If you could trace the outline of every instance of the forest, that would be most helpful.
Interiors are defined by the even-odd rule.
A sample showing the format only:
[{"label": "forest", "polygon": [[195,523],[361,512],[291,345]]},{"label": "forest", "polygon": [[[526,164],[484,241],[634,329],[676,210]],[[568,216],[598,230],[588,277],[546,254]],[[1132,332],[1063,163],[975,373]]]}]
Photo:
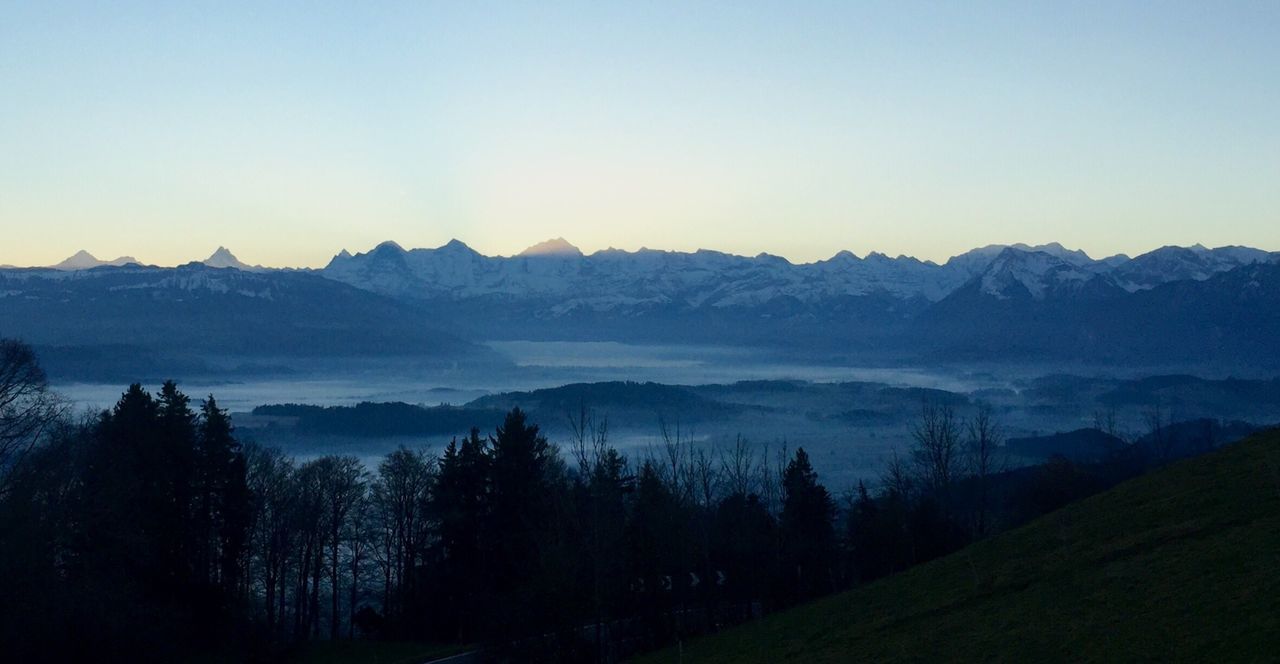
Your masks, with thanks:
[{"label": "forest", "polygon": [[234,424],[212,395],[194,401],[170,380],[154,394],[135,383],[106,411],[77,418],[49,387],[32,349],[17,341],[0,342],[0,598],[0,653],[9,661],[182,661],[204,656],[227,661],[288,661],[304,643],[327,640],[401,640],[466,645],[492,661],[616,661],[885,576],[958,549],[1170,460],[1173,446],[1159,444],[1167,425],[1156,419],[1151,434],[1094,464],[1055,458],[1037,467],[1005,468],[1000,422],[988,407],[965,419],[948,405],[923,401],[909,452],[893,458],[879,481],[835,493],[823,485],[804,449],[750,444],[745,438],[717,449],[693,443],[676,427],[663,427],[662,444],[639,454],[624,455],[610,444],[608,418],[582,402],[570,415],[569,439],[554,443],[517,407],[488,432],[475,427],[436,454],[401,447],[371,466],[354,456],[296,458],[237,438]]}]

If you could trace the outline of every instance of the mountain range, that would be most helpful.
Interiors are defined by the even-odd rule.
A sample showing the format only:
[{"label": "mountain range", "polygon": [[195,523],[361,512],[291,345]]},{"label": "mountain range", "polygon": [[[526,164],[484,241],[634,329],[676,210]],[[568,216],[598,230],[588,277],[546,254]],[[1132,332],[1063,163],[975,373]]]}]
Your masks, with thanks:
[{"label": "mountain range", "polygon": [[1277,255],[1246,247],[1164,247],[1133,258],[1121,255],[1095,260],[1082,251],[1065,249],[1061,244],[987,246],[953,257],[942,265],[905,256],[893,258],[874,252],[861,258],[845,250],[822,262],[796,264],[769,254],[747,257],[706,250],[689,253],[643,249],[633,252],[609,249],[586,255],[561,238],[540,243],[513,257],[487,257],[456,240],[434,249],[405,250],[393,242],[386,242],[363,254],[340,253],[321,271],[326,277],[386,295],[421,299],[450,298],[459,299],[495,295],[557,299],[550,312],[554,314],[581,308],[607,310],[658,304],[692,308],[755,307],[781,297],[812,303],[842,296],[887,295],[894,298],[939,301],[981,274],[986,291],[1002,295],[1016,281],[1038,300],[1068,280],[1082,285],[1099,276],[1098,283],[1136,293],[1171,281],[1198,280],[1244,265],[1273,261]]},{"label": "mountain range", "polygon": [[456,366],[458,362],[491,362],[498,359],[491,350],[464,340],[444,329],[426,308],[363,291],[308,272],[243,270],[192,263],[174,268],[128,265],[69,271],[49,268],[0,270],[0,337],[18,337],[36,346],[43,363],[53,376],[81,380],[139,380],[174,376],[293,370],[303,365],[343,358],[413,358],[417,366]]},{"label": "mountain range", "polygon": [[838,254],[826,260],[799,265],[769,254],[747,257],[705,250],[694,252],[604,250],[587,255],[558,238],[513,257],[486,257],[456,240],[438,248],[407,250],[386,242],[363,254],[340,253],[320,272],[328,278],[400,300],[421,302],[457,322],[458,328],[482,338],[609,339],[640,341],[687,341],[844,350],[857,355],[924,356],[934,359],[1077,359],[1094,362],[1277,362],[1263,350],[1280,347],[1264,337],[1280,331],[1280,321],[1273,320],[1280,288],[1276,254],[1247,247],[1166,246],[1132,258],[1123,255],[1097,259],[1058,244],[990,246],[974,249],[940,264],[904,256]]},{"label": "mountain range", "polygon": [[[139,266],[144,265],[137,259],[130,256],[122,256],[112,260],[102,260],[85,250],[79,250],[75,254],[56,264],[47,267],[50,269],[64,271],[75,271],[88,270],[99,267],[110,266],[118,267],[134,265]],[[209,267],[222,268],[231,268],[247,271],[264,271],[268,269],[261,266],[251,266],[239,260],[227,248],[220,246],[210,256],[199,263]],[[1,265],[0,269],[20,269],[10,265]]]},{"label": "mountain range", "polygon": [[826,260],[797,264],[767,253],[749,257],[713,251],[604,250],[586,254],[559,237],[509,257],[485,256],[456,240],[434,249],[405,249],[390,241],[358,254],[342,251],[320,270],[280,270],[247,265],[222,246],[204,261],[171,268],[142,266],[128,256],[104,263],[84,251],[52,268],[0,269],[0,335],[28,337],[41,344],[85,345],[109,338],[154,345],[165,335],[211,351],[240,353],[388,355],[459,351],[469,340],[538,339],[741,344],[891,358],[1222,364],[1251,366],[1280,363],[1280,268],[1276,254],[1246,247],[1163,247],[1138,256],[1097,258],[1059,245],[994,245],[975,249],[941,263],[873,253],[860,257],[844,250]]}]

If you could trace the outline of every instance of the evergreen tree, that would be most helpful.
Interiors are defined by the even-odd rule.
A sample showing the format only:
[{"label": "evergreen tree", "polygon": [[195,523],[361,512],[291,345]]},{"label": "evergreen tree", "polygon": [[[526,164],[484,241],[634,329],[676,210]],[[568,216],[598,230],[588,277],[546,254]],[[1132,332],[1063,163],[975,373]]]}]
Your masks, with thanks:
[{"label": "evergreen tree", "polygon": [[432,512],[438,524],[439,536],[438,545],[441,568],[439,577],[443,599],[456,609],[442,614],[440,619],[449,623],[445,631],[451,636],[463,641],[473,637],[477,631],[476,619],[481,599],[487,595],[488,584],[484,566],[483,526],[488,518],[489,500],[489,462],[487,442],[474,427],[460,445],[455,439],[449,443],[439,461],[438,477],[432,493]]},{"label": "evergreen tree", "polygon": [[859,482],[857,494],[851,504],[846,523],[846,550],[849,556],[850,580],[856,583],[863,583],[883,576],[891,571],[894,545],[881,509],[863,482]]},{"label": "evergreen tree", "polygon": [[627,531],[630,565],[634,579],[639,613],[654,644],[662,642],[669,636],[667,621],[663,619],[663,612],[670,607],[675,575],[679,572],[676,564],[680,539],[683,535],[678,514],[678,502],[652,460],[646,460],[641,466],[636,482],[636,490]]},{"label": "evergreen tree", "polygon": [[498,610],[499,621],[512,625],[523,623],[536,625],[546,620],[546,609],[534,591],[548,553],[557,498],[555,494],[556,452],[535,424],[530,424],[524,412],[517,407],[507,414],[491,441],[490,466],[490,511],[485,537],[487,543],[485,557],[495,592],[507,599],[490,608]]},{"label": "evergreen tree", "polygon": [[249,523],[249,494],[246,481],[246,462],[226,411],[218,407],[214,398],[210,395],[202,404],[196,435],[194,521],[199,534],[200,549],[196,571],[198,579],[209,586],[229,594],[235,593],[240,582],[242,561]]},{"label": "evergreen tree", "polygon": [[784,571],[791,576],[791,588],[785,592],[786,596],[796,599],[807,599],[830,591],[835,550],[834,522],[835,506],[828,492],[820,483],[804,448],[797,448],[795,455],[785,468],[782,479],[783,507],[780,522],[783,540],[783,557]]},{"label": "evergreen tree", "polygon": [[715,571],[725,574],[725,592],[729,598],[739,601],[752,601],[762,599],[770,592],[769,581],[778,571],[777,545],[778,539],[777,524],[757,495],[736,492],[721,500],[716,509],[713,525],[711,561]]}]

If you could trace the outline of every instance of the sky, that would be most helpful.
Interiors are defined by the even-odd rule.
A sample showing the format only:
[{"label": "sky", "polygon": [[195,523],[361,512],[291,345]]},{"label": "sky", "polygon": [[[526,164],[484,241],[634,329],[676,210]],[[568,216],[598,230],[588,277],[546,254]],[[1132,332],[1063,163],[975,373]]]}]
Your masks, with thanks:
[{"label": "sky", "polygon": [[771,253],[806,262],[847,250],[940,259],[986,244],[1055,241],[1099,255],[1142,252],[1165,244],[1248,245],[1280,251],[1280,3],[1182,2],[734,2],[80,3],[0,1],[0,264],[51,264],[83,248],[104,259],[126,254],[162,266],[200,259],[225,244],[247,263],[322,267],[338,250],[364,251],[387,239],[408,247],[434,247],[456,237],[485,254],[510,254],[559,235],[589,252],[607,247]]}]

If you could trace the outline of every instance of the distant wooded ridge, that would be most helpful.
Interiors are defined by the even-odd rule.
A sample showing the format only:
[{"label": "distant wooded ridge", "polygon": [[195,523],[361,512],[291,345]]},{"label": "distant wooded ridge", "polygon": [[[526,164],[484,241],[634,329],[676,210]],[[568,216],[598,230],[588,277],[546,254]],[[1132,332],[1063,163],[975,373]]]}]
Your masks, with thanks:
[{"label": "distant wooded ridge", "polygon": [[[421,406],[399,402],[362,402],[352,406],[326,406],[295,404],[270,404],[254,407],[252,415],[290,419],[289,424],[304,432],[371,437],[452,434],[465,433],[470,427],[491,428],[509,409],[518,407],[547,421],[562,422],[585,407],[617,421],[633,422],[638,418],[656,430],[662,422],[695,424],[708,419],[751,411],[769,412],[766,406],[748,406],[732,401],[740,395],[776,393],[790,395],[812,393],[813,398],[826,398],[834,394],[859,406],[844,414],[849,421],[889,421],[910,419],[923,401],[965,407],[974,399],[962,393],[922,388],[904,388],[865,382],[816,384],[799,381],[746,381],[724,385],[682,386],[617,381],[572,384],[559,387],[484,396],[462,405]],[[1167,419],[1186,409],[1235,414],[1280,406],[1280,378],[1264,380],[1226,379],[1213,380],[1184,375],[1166,375],[1124,380],[1118,379],[1053,376],[1033,380],[1024,397],[1031,401],[1080,399],[1083,393],[1100,407],[1144,410],[1159,407]],[[1055,453],[1083,461],[1105,457],[1110,440],[1117,437],[1070,439],[1071,434],[1054,434],[1044,437],[1009,440],[1010,448],[1031,457],[1047,458]],[[1197,416],[1182,421],[1201,421]]]}]

